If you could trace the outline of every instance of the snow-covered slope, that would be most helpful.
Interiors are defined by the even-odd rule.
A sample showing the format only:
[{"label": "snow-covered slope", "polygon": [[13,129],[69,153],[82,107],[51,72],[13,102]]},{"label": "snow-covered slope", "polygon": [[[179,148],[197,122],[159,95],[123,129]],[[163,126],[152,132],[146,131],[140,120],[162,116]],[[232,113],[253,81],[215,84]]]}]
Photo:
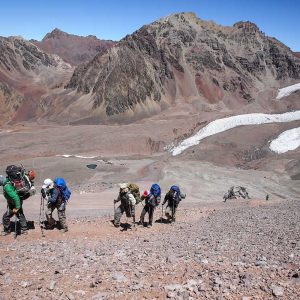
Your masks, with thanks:
[{"label": "snow-covered slope", "polygon": [[234,128],[238,126],[251,125],[255,125],[262,124],[271,123],[292,122],[290,121],[300,120],[300,111],[293,112],[289,112],[281,114],[266,114],[258,113],[239,115],[226,118],[220,119],[213,121],[201,129],[194,135],[184,140],[177,146],[170,150],[173,156],[177,155],[181,153],[188,148],[198,144],[205,138],[224,131]]},{"label": "snow-covered slope", "polygon": [[291,129],[284,132],[279,135],[277,139],[273,140],[270,145],[270,149],[275,152],[280,154],[292,150],[294,150],[300,146],[300,127],[292,129]]},{"label": "snow-covered slope", "polygon": [[280,99],[284,97],[288,96],[294,92],[298,90],[300,90],[300,83],[293,85],[280,89],[279,90],[278,94],[276,98],[277,99],[279,100]]}]

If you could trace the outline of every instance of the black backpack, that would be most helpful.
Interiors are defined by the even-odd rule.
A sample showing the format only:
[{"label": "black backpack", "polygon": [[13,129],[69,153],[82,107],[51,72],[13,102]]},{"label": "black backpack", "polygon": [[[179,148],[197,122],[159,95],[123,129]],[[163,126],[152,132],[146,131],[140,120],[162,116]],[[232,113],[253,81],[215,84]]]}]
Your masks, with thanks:
[{"label": "black backpack", "polygon": [[29,179],[23,166],[19,167],[20,166],[10,165],[6,167],[6,173],[9,180],[14,186],[17,192],[21,199],[21,200],[25,200],[26,199],[30,196],[30,190],[32,186],[32,182]]}]

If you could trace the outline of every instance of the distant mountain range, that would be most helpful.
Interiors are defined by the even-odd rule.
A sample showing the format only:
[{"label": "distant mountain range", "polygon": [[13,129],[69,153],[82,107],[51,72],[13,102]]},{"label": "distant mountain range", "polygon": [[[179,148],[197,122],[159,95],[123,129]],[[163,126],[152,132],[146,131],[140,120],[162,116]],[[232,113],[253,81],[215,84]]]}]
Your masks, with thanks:
[{"label": "distant mountain range", "polygon": [[[180,13],[163,18],[140,29],[118,42],[100,40],[93,36],[81,37],[65,33],[56,28],[41,41],[27,41],[19,37],[0,38],[0,111],[5,116],[0,123],[42,119],[53,121],[65,121],[77,123],[129,122],[158,113],[170,107],[190,107],[192,111],[210,111],[215,110],[228,113],[238,110],[258,111],[279,109],[278,105],[270,101],[278,87],[300,81],[300,64],[299,53],[294,53],[286,46],[274,38],[265,36],[256,25],[250,22],[238,22],[232,27],[224,27],[211,22],[201,20],[192,13]],[[289,104],[289,110],[297,104]]]}]

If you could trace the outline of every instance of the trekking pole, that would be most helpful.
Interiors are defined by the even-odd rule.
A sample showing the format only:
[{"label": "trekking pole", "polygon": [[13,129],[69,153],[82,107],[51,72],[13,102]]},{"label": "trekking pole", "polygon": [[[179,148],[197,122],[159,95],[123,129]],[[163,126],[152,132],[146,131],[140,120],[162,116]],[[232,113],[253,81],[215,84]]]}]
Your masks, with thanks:
[{"label": "trekking pole", "polygon": [[163,204],[162,206],[162,211],[161,220],[161,224],[163,221]]},{"label": "trekking pole", "polygon": [[174,201],[173,199],[172,206],[172,223],[174,223]]},{"label": "trekking pole", "polygon": [[42,221],[45,209],[44,206],[44,198],[42,194],[41,198],[40,211],[40,226],[42,237],[45,237],[44,233],[43,222],[44,221]]},{"label": "trekking pole", "polygon": [[15,215],[15,228],[14,239],[18,238],[17,237],[17,220],[18,222],[17,212]]}]

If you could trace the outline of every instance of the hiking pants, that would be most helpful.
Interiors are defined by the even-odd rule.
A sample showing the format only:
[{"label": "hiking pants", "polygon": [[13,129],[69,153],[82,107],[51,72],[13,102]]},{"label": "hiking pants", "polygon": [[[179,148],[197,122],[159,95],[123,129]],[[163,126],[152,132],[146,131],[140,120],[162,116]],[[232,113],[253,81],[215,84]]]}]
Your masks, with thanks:
[{"label": "hiking pants", "polygon": [[125,212],[127,217],[131,217],[133,218],[133,222],[135,222],[135,206],[133,206],[125,207],[125,206],[121,204],[118,208],[115,209],[114,218],[114,224],[115,226],[119,226],[120,225],[120,221],[123,214]]},{"label": "hiking pants", "polygon": [[154,210],[155,208],[153,206],[149,205],[145,205],[142,211],[140,218],[140,223],[143,224],[144,224],[144,219],[147,212],[149,216],[149,225],[152,225],[153,221]]},{"label": "hiking pants", "polygon": [[177,205],[173,205],[169,206],[169,204],[166,208],[166,210],[165,214],[168,220],[168,221],[172,221],[174,220],[175,222],[176,216]]},{"label": "hiking pants", "polygon": [[68,227],[66,223],[66,213],[65,215],[66,208],[66,204],[64,203],[56,204],[58,203],[48,203],[47,205],[46,216],[49,226],[53,226],[55,225],[55,221],[53,217],[52,216],[54,209],[57,209],[58,217],[61,230],[62,229],[68,229]]},{"label": "hiking pants", "polygon": [[[14,214],[12,210],[14,208],[7,207],[7,211],[4,213],[2,221],[4,227],[4,231],[9,232],[10,230],[10,219]],[[22,206],[18,211],[17,216],[19,220],[21,226],[21,230],[25,231],[28,229],[27,226],[27,221],[23,212]]]}]

